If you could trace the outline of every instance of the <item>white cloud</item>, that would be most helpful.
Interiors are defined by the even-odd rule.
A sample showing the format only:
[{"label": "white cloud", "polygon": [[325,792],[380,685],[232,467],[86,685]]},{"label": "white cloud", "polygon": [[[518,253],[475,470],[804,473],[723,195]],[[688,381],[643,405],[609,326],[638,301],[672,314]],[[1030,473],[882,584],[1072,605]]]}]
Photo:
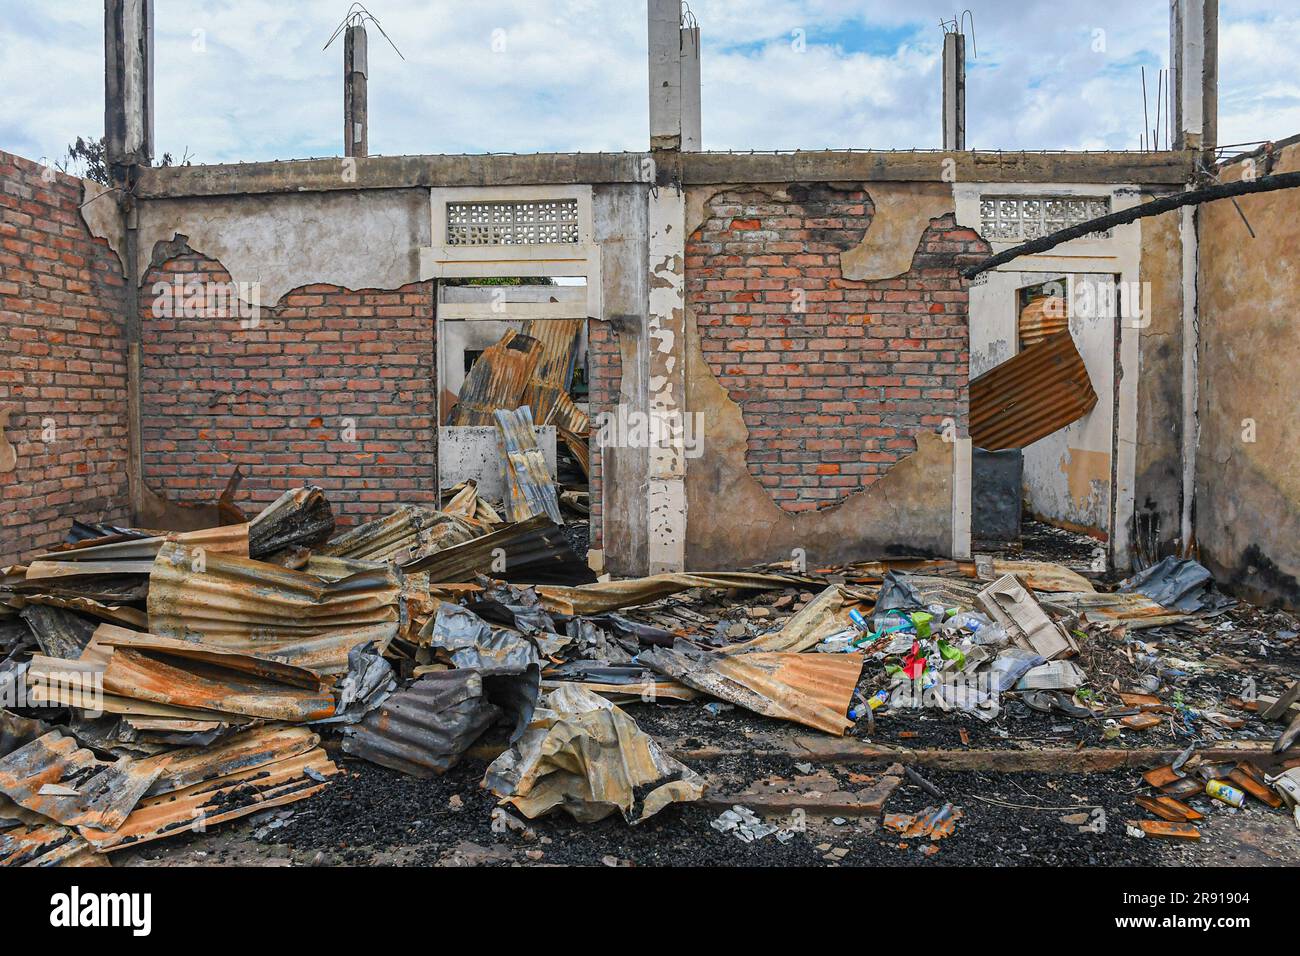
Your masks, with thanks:
[{"label": "white cloud", "polygon": [[[628,0],[369,0],[406,59],[400,59],[373,28],[370,37],[371,150],[387,154],[492,151],[641,150],[647,139],[644,7]],[[946,0],[694,0],[704,36],[704,134],[710,148],[933,147],[939,145],[939,20],[954,13]],[[204,162],[253,161],[341,152],[341,45],[320,50],[348,4],[278,0],[166,0],[157,10],[157,147]],[[1145,64],[1152,89],[1168,50],[1166,4],[1110,0],[1064,5],[1058,0],[989,0],[978,7],[975,34],[979,55],[969,57],[968,144],[979,149],[1133,148],[1143,127],[1139,67]],[[0,0],[0,147],[35,158],[60,155],[70,140],[102,130],[102,7],[99,0]],[[1300,89],[1288,55],[1300,39],[1300,13],[1279,14],[1266,0],[1223,0],[1221,7],[1221,142],[1274,139],[1300,131]],[[805,53],[796,52],[789,41],[796,28],[809,38]],[[505,51],[492,52],[493,30],[504,31]]]}]

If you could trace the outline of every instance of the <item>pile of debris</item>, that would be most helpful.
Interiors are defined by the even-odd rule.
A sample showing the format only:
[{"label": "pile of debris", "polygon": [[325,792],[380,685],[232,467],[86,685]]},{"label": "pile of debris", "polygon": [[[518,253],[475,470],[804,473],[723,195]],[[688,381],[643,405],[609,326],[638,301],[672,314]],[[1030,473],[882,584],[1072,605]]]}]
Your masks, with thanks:
[{"label": "pile of debris", "polygon": [[[883,720],[921,710],[996,726],[1010,707],[1097,727],[1100,741],[1163,731],[1213,741],[1242,726],[1222,711],[1233,708],[1291,724],[1271,748],[1281,755],[1300,733],[1295,683],[1279,694],[1193,706],[1188,698],[1196,672],[1214,667],[1158,634],[1183,628],[1204,635],[1230,606],[1196,562],[1168,559],[1107,594],[1063,566],[1015,561],[895,561],[804,571],[781,565],[740,572],[662,574],[633,580],[598,580],[571,548],[525,455],[513,470],[512,499],[498,509],[467,483],[442,510],[407,506],[340,533],[325,495],[317,488],[291,489],[249,522],[177,533],[76,523],[66,544],[0,573],[0,862],[103,865],[114,851],[301,801],[329,785],[340,754],[420,776],[444,773],[473,749],[491,759],[481,783],[499,799],[501,819],[534,818],[558,809],[585,823],[616,814],[635,825],[675,802],[706,800],[707,781],[639,726],[626,708],[699,700],[711,712],[732,706],[829,735],[871,735]],[[1249,764],[1199,767],[1191,753],[1150,782],[1161,792],[1138,803],[1168,823],[1196,820],[1179,801],[1202,776],[1217,797],[1237,788],[1272,806],[1296,805],[1297,770],[1266,777]],[[963,814],[948,802],[912,818],[887,816],[884,824],[907,836],[947,837]],[[733,799],[714,826],[747,841],[792,836]],[[878,814],[903,771],[893,767],[867,802]]]}]

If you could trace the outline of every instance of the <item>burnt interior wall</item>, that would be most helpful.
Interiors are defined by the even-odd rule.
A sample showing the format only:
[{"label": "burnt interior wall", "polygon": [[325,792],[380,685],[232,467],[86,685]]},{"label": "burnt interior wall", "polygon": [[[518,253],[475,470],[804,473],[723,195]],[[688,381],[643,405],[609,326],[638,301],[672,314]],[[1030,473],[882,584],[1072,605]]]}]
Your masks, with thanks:
[{"label": "burnt interior wall", "polygon": [[[952,548],[952,444],[938,436],[964,437],[967,414],[968,351],[967,288],[958,270],[988,253],[975,232],[956,226],[951,211],[936,212],[933,197],[906,184],[709,189],[688,198],[700,221],[687,223],[688,408],[703,415],[702,455],[687,462],[687,565],[695,569],[788,559],[797,547],[813,562],[905,554],[948,555]],[[854,275],[874,275],[872,259],[898,258],[888,244],[865,258],[876,208],[883,198],[890,211],[890,230],[911,219],[914,250],[903,273],[858,280],[845,278],[842,257],[854,258]]]},{"label": "burnt interior wall", "polygon": [[[75,518],[120,523],[129,522],[127,391],[125,348],[125,286],[121,263],[106,242],[91,235],[79,208],[84,199],[82,181],[0,151],[0,423],[7,421],[0,433],[0,566],[17,562],[62,541]],[[108,196],[95,202],[113,204]]]},{"label": "burnt interior wall", "polygon": [[413,282],[391,290],[351,290],[328,284],[302,285],[250,317],[245,309],[207,300],[206,295],[233,280],[220,262],[177,245],[159,244],[141,289],[143,475],[149,487],[177,501],[212,500],[236,466],[246,475],[238,502],[251,515],[291,487],[312,483],[325,489],[342,525],[368,520],[402,503],[436,506],[434,471],[436,456],[433,291],[430,282]]},{"label": "burnt interior wall", "polygon": [[1183,344],[1182,327],[1183,293],[1180,213],[1172,212],[1141,220],[1141,314],[1133,317],[1139,322],[1139,374],[1137,382],[1137,413],[1133,545],[1137,555],[1152,561],[1177,550],[1179,544],[1182,495]]},{"label": "burnt interior wall", "polygon": [[[1231,200],[1203,205],[1198,211],[1199,439],[1196,468],[1195,528],[1201,557],[1221,584],[1250,599],[1300,608],[1300,442],[1300,374],[1300,336],[1295,325],[1300,303],[1294,258],[1300,243],[1300,191],[1288,189],[1237,199],[1256,236],[1252,239]],[[1300,169],[1300,145],[1281,148],[1271,172],[1294,172]],[[1237,181],[1249,166],[1241,161],[1222,170],[1223,182]],[[1270,171],[1262,156],[1253,170],[1260,177]]]}]

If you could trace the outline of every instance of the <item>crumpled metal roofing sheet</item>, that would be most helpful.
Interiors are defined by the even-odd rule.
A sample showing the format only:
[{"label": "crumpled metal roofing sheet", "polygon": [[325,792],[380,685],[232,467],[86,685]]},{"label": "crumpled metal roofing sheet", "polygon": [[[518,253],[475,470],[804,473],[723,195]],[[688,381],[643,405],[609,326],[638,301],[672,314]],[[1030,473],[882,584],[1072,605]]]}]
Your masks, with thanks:
[{"label": "crumpled metal roofing sheet", "polygon": [[451,670],[424,675],[406,689],[391,695],[359,724],[346,728],[342,747],[345,752],[383,766],[420,777],[443,773],[458,762],[461,756],[487,728],[501,716],[501,710],[484,697],[482,676],[475,671]]},{"label": "crumpled metal roofing sheet", "polygon": [[[162,771],[163,762],[153,758],[137,761],[122,759],[114,763],[102,762],[89,751],[80,747],[75,739],[55,729],[0,759],[0,791],[20,806],[67,826],[91,826],[108,831],[117,830]],[[76,793],[40,792],[48,786],[71,789]]]},{"label": "crumpled metal roofing sheet", "polygon": [[1072,423],[1090,412],[1098,400],[1082,359],[1068,331],[1047,338],[971,381],[969,387],[969,431],[973,445],[990,451],[1024,447]]},{"label": "crumpled metal roofing sheet", "polygon": [[641,651],[638,661],[691,687],[758,713],[803,724],[828,733],[841,735],[854,724],[846,715],[863,666],[864,654],[753,653],[732,655],[712,654],[688,654],[665,648],[652,648]]},{"label": "crumpled metal roofing sheet", "polygon": [[116,831],[82,828],[81,833],[92,846],[106,853],[188,831],[193,831],[306,798],[321,790],[338,770],[322,749],[316,748],[307,752],[198,783],[176,791],[145,798]]},{"label": "crumpled metal roofing sheet", "polygon": [[216,644],[291,663],[328,676],[345,672],[348,651],[357,644],[374,641],[382,652],[401,627],[401,575],[395,568],[385,566],[328,582],[313,575],[247,559],[209,553],[201,563],[192,549],[169,541],[156,558],[149,581],[148,609],[151,632],[160,636]]},{"label": "crumpled metal roofing sheet", "polygon": [[315,550],[318,555],[360,560],[408,562],[478,537],[483,530],[457,516],[413,506],[400,505],[390,514],[347,530]]}]

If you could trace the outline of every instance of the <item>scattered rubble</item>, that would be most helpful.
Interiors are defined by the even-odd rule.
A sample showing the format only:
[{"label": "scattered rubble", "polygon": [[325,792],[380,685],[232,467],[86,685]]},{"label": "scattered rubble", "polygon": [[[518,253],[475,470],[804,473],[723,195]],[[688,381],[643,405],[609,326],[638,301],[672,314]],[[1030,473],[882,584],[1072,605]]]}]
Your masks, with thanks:
[{"label": "scattered rubble", "polygon": [[[937,859],[937,840],[962,841],[972,802],[1014,806],[1015,802],[934,782],[947,769],[1146,768],[1145,788],[1128,799],[1134,817],[1119,831],[1154,839],[1195,839],[1226,812],[1299,812],[1299,759],[1287,755],[1297,729],[1297,627],[1223,597],[1195,561],[1162,561],[1108,592],[1102,581],[1059,565],[1023,560],[871,562],[805,571],[778,565],[744,571],[597,581],[570,549],[543,480],[525,455],[516,468],[511,503],[482,502],[472,483],[456,489],[444,511],[398,506],[379,520],[340,531],[319,488],[291,490],[248,523],[181,532],[76,525],[67,543],[0,575],[0,676],[8,705],[0,714],[0,859],[8,863],[105,864],[118,852],[247,816],[259,842],[320,825],[319,813],[281,809],[353,779],[335,759],[361,760],[429,781],[470,763],[492,807],[488,829],[534,845],[527,862],[558,862],[537,826],[557,810],[586,827],[611,819],[641,827],[698,802],[714,830],[744,844],[808,845],[821,863],[856,862],[861,851],[816,833],[855,828],[925,845],[919,859]],[[788,734],[803,733],[783,772],[727,776],[730,755],[780,753]],[[1056,816],[1082,838],[1105,830],[1091,808],[1067,806]],[[443,795],[440,813],[468,819],[481,799],[460,791]],[[908,788],[936,802],[908,811],[889,806]],[[845,777],[827,769],[854,754],[863,767]]]}]

